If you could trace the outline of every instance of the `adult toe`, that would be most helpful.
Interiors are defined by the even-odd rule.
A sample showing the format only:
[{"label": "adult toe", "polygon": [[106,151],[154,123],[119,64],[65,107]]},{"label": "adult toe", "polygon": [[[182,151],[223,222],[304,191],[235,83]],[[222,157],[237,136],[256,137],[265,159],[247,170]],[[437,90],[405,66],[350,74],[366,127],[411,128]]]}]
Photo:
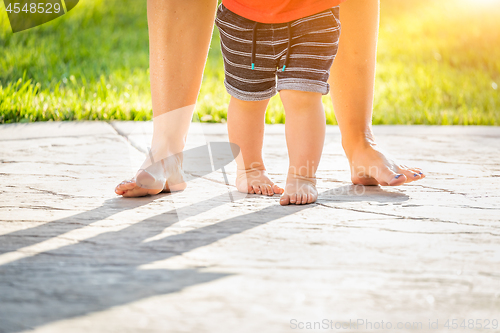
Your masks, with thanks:
[{"label": "adult toe", "polygon": [[281,188],[275,184],[272,187],[274,193],[276,194],[280,194],[284,193],[284,189]]},{"label": "adult toe", "polygon": [[263,195],[268,195],[268,191],[266,190],[268,190],[266,185],[260,185],[261,193]]},{"label": "adult toe", "polygon": [[391,168],[387,167],[383,167],[383,169],[378,172],[376,176],[376,179],[380,185],[398,186],[403,184],[406,182],[407,178],[402,172],[397,173],[392,170]]},{"label": "adult toe", "polygon": [[420,178],[420,179],[425,178],[425,174],[422,169],[418,168],[412,168],[411,170],[418,174],[419,174]]},{"label": "adult toe", "polygon": [[387,183],[385,183],[389,186],[398,186],[403,184],[407,182],[407,178],[404,174],[400,173],[394,173]]},{"label": "adult toe", "polygon": [[410,169],[400,169],[400,173],[404,175],[406,178],[406,182],[412,182],[421,178],[419,174],[419,173],[416,172]]},{"label": "adult toe", "polygon": [[131,181],[124,181],[117,185],[115,189],[115,193],[121,195],[127,191],[132,189],[136,187],[136,186],[135,182],[130,180]]},{"label": "adult toe", "polygon": [[261,190],[259,186],[253,186],[253,187],[255,194],[261,194]]},{"label": "adult toe", "polygon": [[265,185],[267,190],[267,195],[269,196],[273,196],[274,194],[274,192],[271,185]]}]

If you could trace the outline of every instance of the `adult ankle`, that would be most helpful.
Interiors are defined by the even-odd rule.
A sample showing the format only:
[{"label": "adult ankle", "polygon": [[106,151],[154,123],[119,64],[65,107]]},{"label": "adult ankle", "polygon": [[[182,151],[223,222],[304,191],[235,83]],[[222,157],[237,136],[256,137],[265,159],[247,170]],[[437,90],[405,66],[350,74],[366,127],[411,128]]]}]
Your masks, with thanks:
[{"label": "adult ankle", "polygon": [[254,171],[258,171],[265,172],[266,170],[266,169],[263,164],[262,166],[254,167],[237,167],[237,172],[240,173],[246,173]]},{"label": "adult ankle", "polygon": [[360,149],[370,148],[377,144],[376,143],[372,133],[370,132],[363,133],[356,135],[350,135],[342,136],[342,146],[344,150],[348,157],[353,151]]}]

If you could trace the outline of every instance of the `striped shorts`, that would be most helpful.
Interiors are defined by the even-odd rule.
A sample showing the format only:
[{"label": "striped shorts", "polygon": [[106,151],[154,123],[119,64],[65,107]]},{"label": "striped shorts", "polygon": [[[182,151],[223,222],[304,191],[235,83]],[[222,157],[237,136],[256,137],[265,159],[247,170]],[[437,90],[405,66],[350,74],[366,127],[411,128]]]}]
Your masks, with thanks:
[{"label": "striped shorts", "polygon": [[230,95],[240,100],[251,101],[265,100],[272,97],[280,90],[295,90],[325,94],[329,93],[329,86],[328,81],[330,69],[337,52],[340,33],[339,6],[335,7],[310,16],[286,23],[272,24],[258,23],[242,17],[232,12],[221,4],[217,10],[216,24],[220,33],[221,48],[224,61],[225,75],[225,87]]}]

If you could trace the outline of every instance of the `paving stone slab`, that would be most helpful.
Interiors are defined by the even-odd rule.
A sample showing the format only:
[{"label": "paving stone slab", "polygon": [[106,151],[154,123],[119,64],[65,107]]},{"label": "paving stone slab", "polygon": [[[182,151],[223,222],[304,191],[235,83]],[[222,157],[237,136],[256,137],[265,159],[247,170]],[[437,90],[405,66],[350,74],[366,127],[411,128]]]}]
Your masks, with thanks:
[{"label": "paving stone slab", "polygon": [[[388,321],[396,332],[480,332],[478,328],[450,330],[443,327],[447,319],[486,320],[500,319],[500,127],[374,126],[374,131],[380,145],[406,163],[420,166],[429,174],[424,180],[397,188],[353,186],[349,180],[349,166],[342,152],[338,127],[329,126],[318,177],[319,201],[313,205],[280,207],[279,198],[237,194],[234,187],[235,162],[226,167],[230,185],[226,185],[221,171],[192,179],[184,192],[134,199],[120,198],[112,192],[118,182],[131,177],[144,158],[152,130],[151,122],[49,122],[45,123],[0,125],[0,332],[265,332],[354,332],[387,331]],[[266,126],[264,156],[271,176],[283,186],[287,164],[283,125]],[[228,141],[225,124],[197,124],[192,125],[188,139],[188,149],[214,141]],[[364,326],[336,329],[326,324],[358,322],[385,323],[385,329],[368,329]],[[300,323],[322,324],[311,329],[293,328]],[[439,329],[429,329],[429,323],[438,320]],[[421,328],[407,326],[422,323]]]}]

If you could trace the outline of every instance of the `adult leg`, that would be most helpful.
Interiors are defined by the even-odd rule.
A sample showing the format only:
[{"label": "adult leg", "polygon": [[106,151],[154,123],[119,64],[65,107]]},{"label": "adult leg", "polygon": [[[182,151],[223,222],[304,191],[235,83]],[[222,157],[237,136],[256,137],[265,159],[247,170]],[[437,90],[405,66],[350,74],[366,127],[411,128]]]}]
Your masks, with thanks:
[{"label": "adult leg", "polygon": [[285,189],[284,193],[280,200],[280,205],[297,204],[305,204],[317,201],[318,193],[315,186],[316,182],[315,174],[319,164],[325,139],[325,116],[320,93],[289,90],[280,90],[280,96],[284,106],[286,114],[286,124],[285,122],[287,146],[289,157],[289,167]]},{"label": "adult leg", "polygon": [[[164,0],[147,0],[150,49],[150,76],[154,123],[153,143],[151,148],[153,154],[164,155],[162,158],[182,151],[201,83],[203,71],[208,53],[217,3],[217,0],[194,0],[186,1]],[[130,197],[158,194],[162,189],[141,188],[135,181],[131,180],[118,185],[115,190],[117,194]],[[168,192],[185,188],[185,184],[176,182],[175,186],[168,187],[168,179],[165,188]]]},{"label": "adult leg", "polygon": [[336,116],[342,136],[342,144],[351,167],[351,179],[354,184],[371,185],[399,185],[426,177],[420,169],[406,166],[399,164],[390,158],[378,148],[375,142],[371,127],[375,76],[376,55],[379,21],[379,0],[348,0],[340,6],[340,17],[342,29],[337,56],[333,64],[329,82],[331,86],[331,95]]}]

